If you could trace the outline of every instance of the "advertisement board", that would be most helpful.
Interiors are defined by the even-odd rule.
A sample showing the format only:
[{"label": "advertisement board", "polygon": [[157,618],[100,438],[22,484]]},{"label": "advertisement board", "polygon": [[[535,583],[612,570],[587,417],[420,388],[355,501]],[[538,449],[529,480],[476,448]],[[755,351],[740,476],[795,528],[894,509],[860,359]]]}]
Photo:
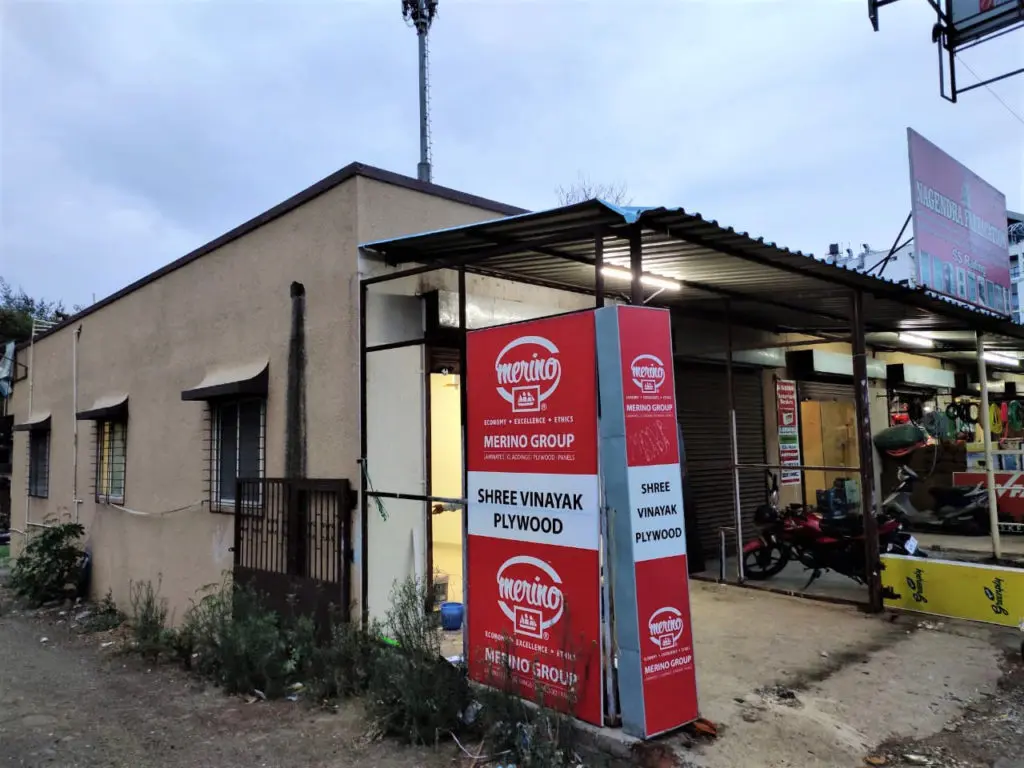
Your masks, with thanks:
[{"label": "advertisement board", "polygon": [[467,552],[469,603],[466,613],[470,677],[485,684],[504,686],[510,682],[524,698],[568,711],[588,723],[603,724],[602,692],[597,421],[597,387],[593,312],[585,312],[480,330],[467,333],[467,487],[468,509]]},{"label": "advertisement board", "polygon": [[[796,381],[776,379],[777,417],[780,466],[799,466],[801,462],[799,430],[799,404],[797,396],[797,386]],[[780,474],[781,485],[801,485],[802,470],[795,470],[782,470]]]},{"label": "advertisement board", "polygon": [[912,199],[913,232],[918,284],[946,296],[1002,314],[1010,314],[1010,269],[1005,196],[982,179],[908,127],[908,141]]},{"label": "advertisement board", "polygon": [[[1007,522],[1024,523],[1024,471],[995,471],[994,476],[994,481],[997,487],[997,504],[999,515],[1008,518]],[[952,485],[963,487],[971,487],[987,483],[987,474],[983,471],[952,472]]]},{"label": "advertisement board", "polygon": [[947,0],[947,12],[952,28],[952,37],[954,42],[958,47],[972,40],[996,33],[1024,20],[1024,9],[1019,0]]},{"label": "advertisement board", "polygon": [[1024,620],[1024,570],[980,564],[890,555],[883,555],[882,587],[891,587],[898,597],[885,600],[888,605],[908,610],[1017,628]]},{"label": "advertisement board", "polygon": [[689,599],[686,537],[675,397],[670,317],[668,310],[631,306],[602,308],[596,312],[601,408],[601,463],[606,505],[609,509],[616,639],[619,651],[618,678],[624,731],[630,735],[644,739],[679,727],[699,717]]}]

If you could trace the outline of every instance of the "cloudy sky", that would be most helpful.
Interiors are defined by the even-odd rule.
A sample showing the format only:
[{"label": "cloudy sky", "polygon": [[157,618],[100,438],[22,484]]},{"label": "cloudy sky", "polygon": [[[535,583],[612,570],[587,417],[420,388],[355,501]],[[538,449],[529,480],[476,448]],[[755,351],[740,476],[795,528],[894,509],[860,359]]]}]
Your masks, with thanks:
[{"label": "cloudy sky", "polygon": [[[866,16],[866,0],[616,0],[443,0],[431,43],[435,182],[526,207],[552,206],[555,187],[585,173],[596,181],[625,183],[634,204],[680,205],[796,249],[820,253],[833,241],[887,248],[910,208],[905,127],[915,128],[1006,193],[1010,209],[1024,210],[1024,123],[1010,111],[1024,116],[1024,76],[992,86],[1009,108],[983,88],[951,105],[939,98],[936,53],[930,42],[932,17],[925,0],[905,0],[882,10],[882,29],[873,34]],[[105,296],[355,160],[415,176],[418,149],[415,35],[402,23],[399,0],[136,2],[7,0],[2,5],[2,244],[0,274],[31,293],[74,304]],[[982,77],[1024,66],[1024,32],[1016,32],[963,57]]]}]

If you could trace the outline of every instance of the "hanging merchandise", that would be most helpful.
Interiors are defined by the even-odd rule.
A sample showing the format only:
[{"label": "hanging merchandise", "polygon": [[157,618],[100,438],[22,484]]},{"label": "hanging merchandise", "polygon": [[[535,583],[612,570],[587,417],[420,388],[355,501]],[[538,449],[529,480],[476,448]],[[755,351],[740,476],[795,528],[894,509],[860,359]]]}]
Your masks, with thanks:
[{"label": "hanging merchandise", "polygon": [[995,435],[1000,435],[1003,431],[1003,426],[1004,422],[1002,416],[1002,411],[999,405],[995,404],[991,404],[989,407],[988,427],[990,432]]},{"label": "hanging merchandise", "polygon": [[1008,426],[1011,431],[1018,432],[1024,430],[1024,402],[1017,400],[1013,400],[1008,404],[1006,421]]},{"label": "hanging merchandise", "polygon": [[955,419],[964,424],[971,426],[975,425],[979,422],[980,412],[980,408],[978,404],[969,400],[960,400],[954,402],[947,406],[946,411],[946,415],[951,419]]}]

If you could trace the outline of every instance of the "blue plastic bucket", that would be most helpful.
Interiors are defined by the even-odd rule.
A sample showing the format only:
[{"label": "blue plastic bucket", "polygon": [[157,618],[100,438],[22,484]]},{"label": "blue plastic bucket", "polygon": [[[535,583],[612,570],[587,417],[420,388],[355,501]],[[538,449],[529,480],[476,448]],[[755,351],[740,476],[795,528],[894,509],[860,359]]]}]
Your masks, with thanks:
[{"label": "blue plastic bucket", "polygon": [[464,616],[464,607],[462,603],[456,602],[443,602],[440,607],[441,621],[442,629],[446,631],[456,631],[461,630]]}]

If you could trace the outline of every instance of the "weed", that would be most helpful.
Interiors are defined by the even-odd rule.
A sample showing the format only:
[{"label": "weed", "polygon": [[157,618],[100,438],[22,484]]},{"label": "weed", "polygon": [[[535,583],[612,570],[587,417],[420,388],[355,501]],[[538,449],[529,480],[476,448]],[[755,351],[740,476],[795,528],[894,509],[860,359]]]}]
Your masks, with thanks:
[{"label": "weed", "polygon": [[392,606],[382,627],[394,645],[382,648],[375,660],[367,691],[367,709],[378,731],[412,743],[433,744],[459,727],[461,712],[470,700],[468,683],[464,669],[455,667],[440,656],[440,638],[436,620],[427,608],[430,604],[429,596],[422,582],[410,580],[396,587],[392,594]]},{"label": "weed", "polygon": [[375,622],[366,627],[344,622],[333,622],[330,641],[315,647],[305,677],[306,687],[312,697],[319,701],[331,701],[361,694],[367,690],[381,651],[380,626]]},{"label": "weed", "polygon": [[159,596],[159,579],[156,588],[149,580],[130,583],[131,624],[135,645],[135,650],[148,660],[157,661],[160,655],[171,650],[173,646],[174,631],[167,626],[168,612],[166,599]]},{"label": "weed", "polygon": [[193,602],[177,635],[174,652],[185,665],[224,688],[227,693],[244,693],[258,691],[269,698],[281,697],[302,678],[311,665],[316,646],[314,622],[307,617],[289,621],[266,606],[260,596],[250,588],[233,585],[226,579],[220,586],[208,589],[198,602]]},{"label": "weed", "polygon": [[84,620],[83,629],[86,633],[92,633],[108,631],[116,628],[122,625],[127,618],[117,607],[112,597],[112,593],[109,589],[105,596],[92,613]]},{"label": "weed", "polygon": [[50,601],[63,599],[75,594],[84,572],[86,556],[79,542],[84,533],[84,527],[76,523],[63,523],[43,528],[33,534],[25,548],[15,561],[10,574],[9,585],[14,592],[33,606],[38,606]]}]

